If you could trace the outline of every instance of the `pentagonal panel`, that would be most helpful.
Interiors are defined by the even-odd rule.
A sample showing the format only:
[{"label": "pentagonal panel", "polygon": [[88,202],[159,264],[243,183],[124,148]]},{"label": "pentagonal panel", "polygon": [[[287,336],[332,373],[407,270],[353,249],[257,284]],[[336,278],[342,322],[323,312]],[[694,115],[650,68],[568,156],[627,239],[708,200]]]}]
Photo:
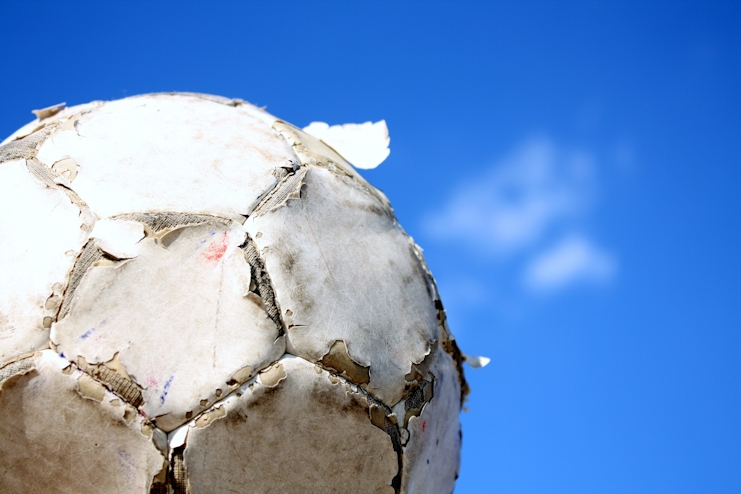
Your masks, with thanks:
[{"label": "pentagonal panel", "polygon": [[287,328],[289,352],[316,362],[328,353],[338,340],[342,341],[351,359],[360,366],[370,367],[368,391],[389,405],[395,404],[403,395],[412,363],[421,363],[437,336],[436,314],[423,271],[407,238],[376,198],[325,169],[309,167],[299,198],[289,198],[282,204],[254,215],[245,223],[264,257]]},{"label": "pentagonal panel", "polygon": [[[81,365],[111,362],[115,358],[121,366],[110,364],[110,368],[121,371],[119,377],[130,378],[142,388],[143,412],[165,430],[171,430],[210,405],[232,386],[237,386],[251,377],[253,373],[281,356],[285,347],[279,328],[268,316],[261,298],[251,290],[251,270],[241,246],[245,240],[245,233],[239,225],[230,227],[215,223],[178,228],[161,237],[149,236],[138,242],[138,256],[117,262],[102,258],[86,271],[74,293],[66,316],[53,326],[51,338],[60,352]],[[112,235],[108,243],[114,239],[137,238]],[[132,247],[123,245],[120,250],[132,252]],[[122,220],[128,226],[132,220]]]},{"label": "pentagonal panel", "polygon": [[73,369],[69,362],[48,350],[21,362],[9,364],[13,372],[0,372],[0,484],[0,492],[7,493],[35,492],[76,494],[82,492],[147,494],[154,477],[163,470],[165,459],[152,442],[152,427],[132,407],[122,404],[119,399],[89,377]]},{"label": "pentagonal panel", "polygon": [[297,159],[284,139],[263,121],[238,108],[190,95],[145,95],[111,102],[78,116],[75,124],[58,129],[39,151],[38,159],[50,167],[63,160],[71,160],[78,168],[72,187],[100,218],[135,211],[175,211],[212,214],[229,217],[247,213],[258,198],[275,183],[273,169],[288,166]]},{"label": "pentagonal panel", "polygon": [[60,188],[46,186],[33,177],[27,168],[25,158],[0,164],[0,284],[0,364],[13,357],[39,348],[47,343],[52,319],[56,313],[68,274],[74,262],[76,253],[81,247],[87,235],[81,228],[80,211]]},{"label": "pentagonal panel", "polygon": [[211,414],[215,418],[198,421],[188,431],[184,456],[184,464],[192,494],[232,492],[300,492],[393,494],[391,484],[398,471],[397,459],[389,435],[371,423],[369,404],[364,395],[341,380],[301,359],[290,356],[282,359],[268,370],[240,396],[233,395]]},{"label": "pentagonal panel", "polygon": [[460,384],[455,362],[445,351],[438,350],[430,370],[435,379],[431,401],[425,404],[419,416],[412,416],[408,422],[409,439],[403,450],[402,493],[413,494],[450,494],[453,490],[458,473],[460,458]]}]

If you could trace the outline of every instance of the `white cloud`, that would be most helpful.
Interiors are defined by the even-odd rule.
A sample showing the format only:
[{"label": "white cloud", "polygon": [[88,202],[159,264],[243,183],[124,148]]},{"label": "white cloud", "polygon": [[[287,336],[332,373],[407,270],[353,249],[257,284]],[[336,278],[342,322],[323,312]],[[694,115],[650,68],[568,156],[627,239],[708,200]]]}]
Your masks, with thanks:
[{"label": "white cloud", "polygon": [[501,160],[460,184],[438,212],[426,218],[424,226],[427,234],[433,238],[472,250],[480,254],[478,260],[485,260],[491,269],[486,280],[481,279],[480,264],[473,278],[482,280],[480,286],[468,279],[453,292],[466,295],[459,305],[474,304],[470,293],[498,293],[508,296],[501,285],[510,282],[520,283],[530,293],[558,291],[579,284],[601,284],[613,280],[619,268],[615,256],[597,247],[586,225],[594,220],[590,217],[597,190],[597,171],[590,153],[581,150],[565,149],[544,138],[535,138],[527,141]]},{"label": "white cloud", "polygon": [[590,204],[594,187],[594,172],[591,158],[586,153],[577,151],[566,151],[556,148],[549,140],[540,138],[528,141],[509,156],[478,176],[459,187],[442,211],[427,218],[425,227],[428,233],[435,237],[461,241],[478,250],[497,255],[511,253],[531,246],[537,242],[555,225],[580,217]]},{"label": "white cloud", "polygon": [[551,291],[569,286],[578,283],[605,283],[613,279],[617,270],[617,263],[614,256],[598,248],[585,238],[580,236],[570,236],[562,240],[556,245],[532,259],[525,268],[524,277],[524,283],[526,287],[534,291]]}]

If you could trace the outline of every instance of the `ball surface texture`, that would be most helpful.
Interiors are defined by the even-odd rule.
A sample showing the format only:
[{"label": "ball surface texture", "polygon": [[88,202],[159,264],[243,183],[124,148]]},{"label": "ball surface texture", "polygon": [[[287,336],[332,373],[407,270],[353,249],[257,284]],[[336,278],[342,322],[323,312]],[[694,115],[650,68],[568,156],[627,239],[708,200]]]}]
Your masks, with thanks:
[{"label": "ball surface texture", "polygon": [[[0,492],[119,493],[451,493],[457,478],[460,452],[460,409],[467,390],[462,369],[463,358],[447,326],[437,289],[419,248],[398,224],[388,200],[349,164],[353,134],[342,155],[319,138],[289,124],[244,101],[191,93],[165,93],[37,111],[38,118],[4,141],[0,155]],[[371,165],[389,153],[371,146]],[[340,130],[312,124],[327,135],[348,136]]]}]

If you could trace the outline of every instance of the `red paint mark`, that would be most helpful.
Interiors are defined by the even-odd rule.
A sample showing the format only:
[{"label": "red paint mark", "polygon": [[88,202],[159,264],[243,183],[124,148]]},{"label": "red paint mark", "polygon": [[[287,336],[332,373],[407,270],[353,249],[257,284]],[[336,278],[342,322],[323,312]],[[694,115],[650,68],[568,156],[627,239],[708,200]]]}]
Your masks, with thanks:
[{"label": "red paint mark", "polygon": [[158,381],[152,377],[148,377],[150,378],[147,378],[146,383],[147,387],[150,388],[156,387],[158,385]]},{"label": "red paint mark", "polygon": [[221,237],[213,241],[209,246],[202,254],[204,258],[210,261],[217,262],[221,259],[227,250],[228,244],[227,232],[223,232]]},{"label": "red paint mark", "polygon": [[142,410],[140,410],[139,413],[139,415],[145,418],[147,417],[147,414]]},{"label": "red paint mark", "polygon": [[426,429],[426,425],[427,423],[425,419],[422,423],[422,432],[424,433]]}]

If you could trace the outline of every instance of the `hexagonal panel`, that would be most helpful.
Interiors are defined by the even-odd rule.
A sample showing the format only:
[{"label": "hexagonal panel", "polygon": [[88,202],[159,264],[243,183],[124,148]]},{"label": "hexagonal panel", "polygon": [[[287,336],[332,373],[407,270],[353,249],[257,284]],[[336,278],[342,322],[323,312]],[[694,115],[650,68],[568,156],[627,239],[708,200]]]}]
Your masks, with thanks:
[{"label": "hexagonal panel", "polygon": [[161,429],[170,430],[209,406],[231,387],[247,380],[255,372],[281,356],[286,349],[278,326],[269,318],[262,301],[251,289],[251,269],[240,246],[245,242],[245,233],[239,224],[228,227],[223,224],[211,223],[178,228],[161,237],[149,236],[138,242],[138,256],[117,262],[101,259],[85,273],[73,295],[68,314],[53,326],[51,337],[60,352],[81,365],[112,362],[115,357],[120,366],[108,366],[125,378],[130,377],[141,389],[144,413],[153,419]]},{"label": "hexagonal panel", "polygon": [[283,138],[266,123],[239,108],[192,95],[173,95],[156,94],[134,97],[110,102],[77,116],[74,125],[61,126],[39,150],[38,159],[50,167],[63,160],[70,160],[80,167],[71,186],[100,218],[129,212],[146,211],[178,211],[230,217],[247,213],[258,198],[275,183],[273,169],[291,165],[297,158]]},{"label": "hexagonal panel", "polygon": [[382,430],[371,423],[370,405],[363,394],[340,379],[299,358],[287,356],[262,374],[257,382],[246,388],[241,396],[233,395],[212,413],[215,418],[198,421],[188,431],[184,453],[184,464],[192,494],[231,492],[300,492],[393,494],[391,484],[398,471],[397,457],[389,436]]},{"label": "hexagonal panel", "polygon": [[309,167],[300,190],[300,197],[288,198],[284,204],[251,216],[245,224],[264,257],[287,328],[289,352],[317,363],[338,340],[343,340],[351,359],[359,365],[370,368],[368,391],[391,407],[402,397],[407,385],[405,377],[410,371],[412,364],[421,362],[430,350],[430,346],[437,338],[436,313],[424,272],[409,241],[390,214],[375,197],[326,169]]}]

